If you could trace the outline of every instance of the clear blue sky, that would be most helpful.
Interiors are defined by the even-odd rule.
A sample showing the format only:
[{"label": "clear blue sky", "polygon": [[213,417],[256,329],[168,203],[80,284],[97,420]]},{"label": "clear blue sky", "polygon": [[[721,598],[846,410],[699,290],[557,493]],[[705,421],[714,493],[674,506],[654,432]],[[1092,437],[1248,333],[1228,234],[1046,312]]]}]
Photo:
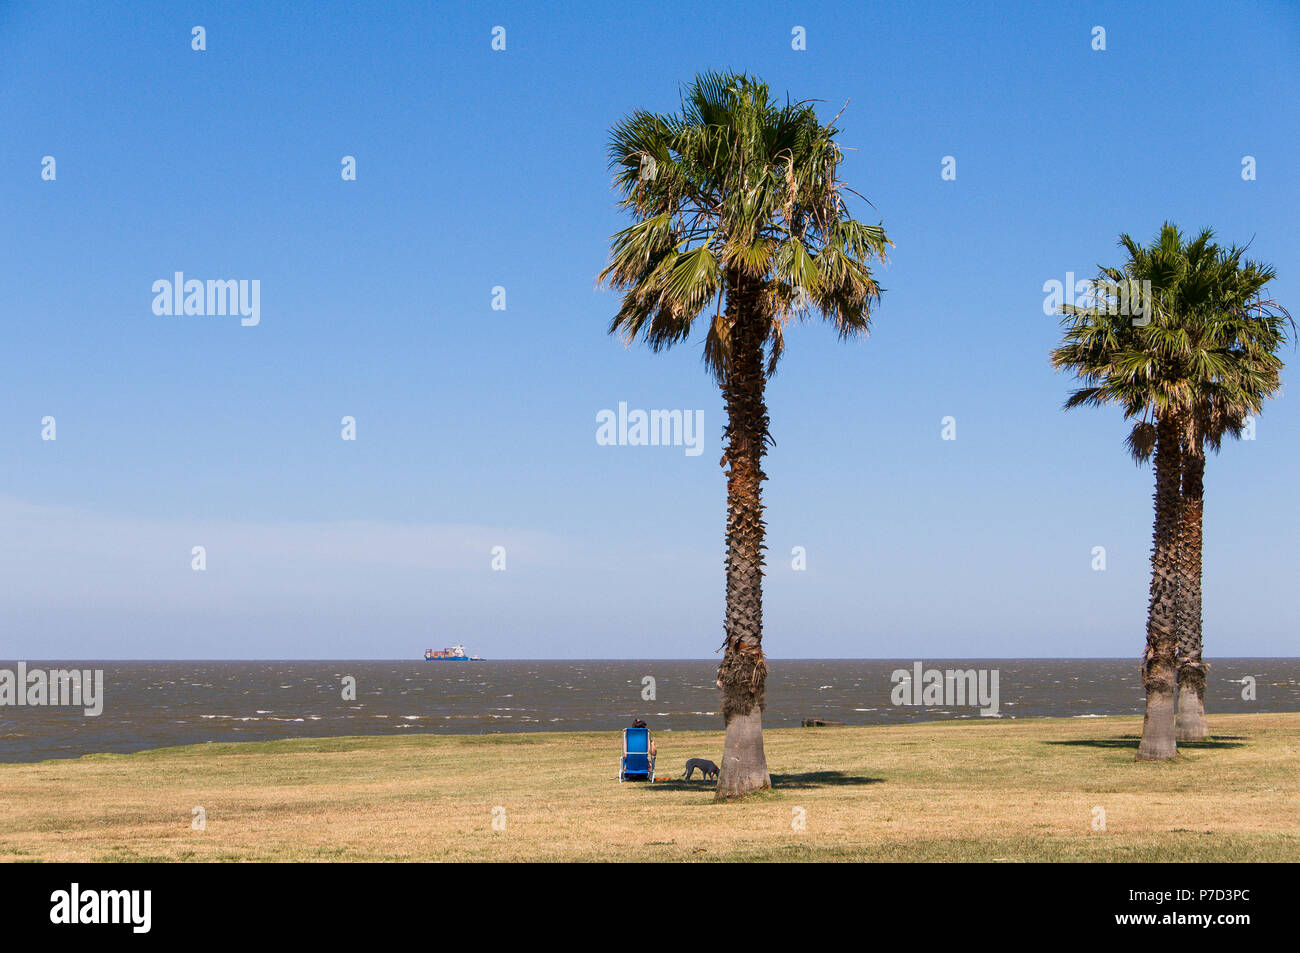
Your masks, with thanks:
[{"label": "clear blue sky", "polygon": [[[895,244],[870,340],[845,346],[819,325],[797,327],[769,395],[775,444],[767,463],[770,547],[765,646],[774,657],[1134,656],[1143,645],[1152,476],[1125,458],[1118,411],[1060,412],[1071,381],[1048,367],[1058,325],[1042,311],[1044,282],[1118,261],[1117,234],[1150,238],[1163,220],[1213,228],[1279,267],[1275,296],[1300,311],[1300,12],[1291,3],[843,4],[387,4],[376,14],[353,4],[0,4],[0,117],[0,657],[407,657],[457,641],[492,657],[708,657],[722,639],[724,481],[718,462],[723,408],[693,342],[658,356],[605,335],[615,296],[594,286],[619,219],[605,163],[607,128],[631,108],[674,109],[680,83],[703,69],[747,70],[841,118],[846,180],[871,200]],[[1269,404],[1253,442],[1229,445],[1207,473],[1205,600],[1207,655],[1295,655],[1300,417],[1288,396]],[[596,413],[619,405],[704,410],[704,450],[596,445]],[[186,277],[259,279],[262,322],[152,313],[154,280]],[[342,156],[356,156],[357,181],[340,179]],[[207,572],[190,569],[194,545],[207,547]],[[806,547],[807,571],[791,570],[791,547]],[[340,439],[342,416],[357,418],[357,440]],[[1091,570],[1093,546],[1107,547],[1107,571]],[[943,156],[957,158],[957,180],[940,180]],[[956,417],[957,440],[940,440],[940,420]],[[205,27],[207,50],[191,50],[192,26]],[[494,545],[506,547],[506,572],[491,570]],[[807,50],[791,50],[792,27],[806,28]],[[57,440],[40,439],[44,416],[56,417]],[[1257,180],[1242,181],[1244,155],[1256,157]],[[1091,50],[1093,26],[1106,28],[1106,51]],[[506,311],[491,309],[492,287],[506,288]],[[41,180],[44,155],[56,157],[56,180]],[[506,27],[506,51],[490,49],[496,25]]]}]

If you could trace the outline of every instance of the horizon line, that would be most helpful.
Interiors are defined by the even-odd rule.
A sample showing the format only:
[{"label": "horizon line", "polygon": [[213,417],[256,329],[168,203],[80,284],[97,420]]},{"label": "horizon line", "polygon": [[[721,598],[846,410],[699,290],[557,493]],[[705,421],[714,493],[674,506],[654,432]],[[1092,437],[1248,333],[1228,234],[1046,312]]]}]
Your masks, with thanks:
[{"label": "horizon line", "polygon": [[[109,657],[76,659],[31,657],[0,660],[0,664],[40,662],[315,662],[419,662],[432,661],[421,656],[402,656],[398,657],[264,657],[217,658],[211,657]],[[466,660],[484,662],[712,662],[718,659],[706,657],[499,657]],[[1097,656],[963,656],[929,655],[935,661],[1119,661],[1140,663],[1140,657]],[[875,656],[867,657],[845,656],[818,656],[788,657],[767,655],[767,659],[779,661],[855,661],[910,662],[925,661],[925,656]],[[1221,661],[1242,660],[1273,660],[1300,661],[1300,656],[1262,655],[1208,656]]]}]

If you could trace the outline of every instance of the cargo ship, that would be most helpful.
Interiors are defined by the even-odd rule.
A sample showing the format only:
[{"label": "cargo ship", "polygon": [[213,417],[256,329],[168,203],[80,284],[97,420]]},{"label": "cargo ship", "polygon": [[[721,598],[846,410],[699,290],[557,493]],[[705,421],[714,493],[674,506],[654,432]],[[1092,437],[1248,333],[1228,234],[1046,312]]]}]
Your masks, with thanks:
[{"label": "cargo ship", "polygon": [[427,649],[424,655],[424,660],[459,661],[479,661],[483,660],[479,655],[469,656],[463,645],[455,645],[441,650]]}]

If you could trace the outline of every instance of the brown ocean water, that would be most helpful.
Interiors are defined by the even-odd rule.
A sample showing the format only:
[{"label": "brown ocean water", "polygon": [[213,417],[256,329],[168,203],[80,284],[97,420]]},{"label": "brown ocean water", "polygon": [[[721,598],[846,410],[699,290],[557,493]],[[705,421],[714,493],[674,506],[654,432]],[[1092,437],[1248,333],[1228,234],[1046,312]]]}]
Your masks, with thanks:
[{"label": "brown ocean water", "polygon": [[[657,731],[721,728],[714,661],[610,660],[449,662],[402,661],[160,661],[46,662],[27,660],[28,668],[104,669],[104,708],[96,718],[71,708],[0,706],[0,762],[25,762],[103,752],[127,752],[184,744],[332,736],[543,731],[617,730],[639,716]],[[891,703],[892,671],[912,668],[915,660],[770,660],[766,727],[797,726],[803,718],[816,717],[863,725],[982,717],[976,706],[898,706]],[[1001,718],[1098,716],[1141,713],[1144,704],[1136,660],[961,660],[926,659],[925,668],[997,670]],[[1207,704],[1208,713],[1300,711],[1300,658],[1212,659]],[[1243,678],[1255,678],[1256,701],[1242,699]],[[356,700],[343,699],[343,679],[356,679]],[[642,699],[646,677],[654,678],[654,699]],[[17,669],[17,662],[0,662],[0,668]]]}]

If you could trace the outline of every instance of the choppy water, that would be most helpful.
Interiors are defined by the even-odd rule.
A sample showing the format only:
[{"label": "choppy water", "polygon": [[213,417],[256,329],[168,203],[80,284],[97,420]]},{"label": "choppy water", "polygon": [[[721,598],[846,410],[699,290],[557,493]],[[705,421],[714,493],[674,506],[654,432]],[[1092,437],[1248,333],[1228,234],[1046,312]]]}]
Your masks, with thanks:
[{"label": "choppy water", "polygon": [[[27,662],[29,668],[103,668],[105,705],[99,717],[86,717],[78,708],[0,707],[0,762],[33,761],[98,752],[124,752],[191,743],[371,734],[512,732],[550,730],[614,730],[641,716],[657,731],[721,727],[714,661],[496,661],[465,663],[409,661],[148,662]],[[772,660],[764,722],[769,727],[798,725],[803,718],[818,717],[860,725],[981,716],[977,707],[898,706],[891,703],[892,671],[913,667],[913,660]],[[924,660],[925,668],[997,670],[1001,718],[1048,716],[1081,717],[1142,713],[1143,700],[1137,664],[1134,660]],[[1212,659],[1207,712],[1300,712],[1300,659]],[[1256,701],[1242,700],[1242,678],[1256,679]],[[356,700],[343,699],[343,679],[356,678]],[[654,700],[642,700],[646,676],[654,679]],[[0,668],[17,669],[15,662],[0,662]]]}]

